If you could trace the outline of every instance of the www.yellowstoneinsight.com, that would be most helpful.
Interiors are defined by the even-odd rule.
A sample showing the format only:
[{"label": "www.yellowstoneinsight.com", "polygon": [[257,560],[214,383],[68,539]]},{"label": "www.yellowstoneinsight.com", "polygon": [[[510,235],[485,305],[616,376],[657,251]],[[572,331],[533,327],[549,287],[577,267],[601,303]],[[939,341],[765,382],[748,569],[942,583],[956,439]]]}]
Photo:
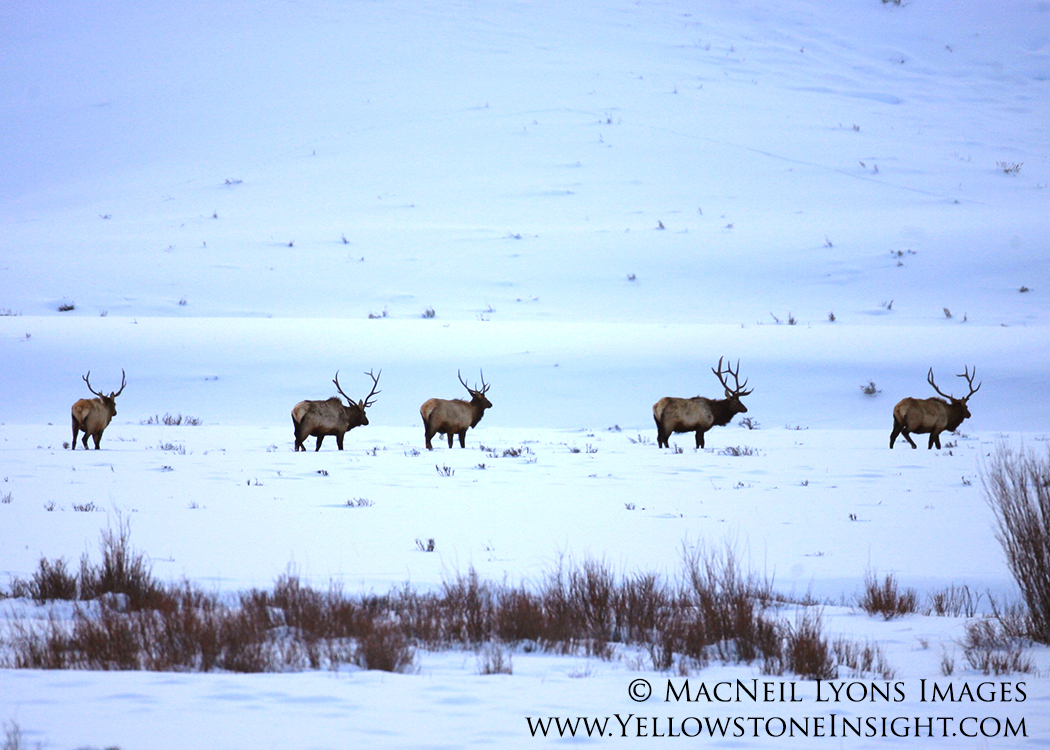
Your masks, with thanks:
[{"label": "www.yellowstoneinsight.com", "polygon": [[[656,699],[666,704],[693,704],[697,708],[725,708],[734,703],[741,711],[735,715],[703,710],[683,716],[615,712],[605,716],[526,716],[527,731],[534,738],[697,738],[740,739],[789,737],[843,739],[858,738],[1029,738],[1025,717],[996,715],[992,706],[1026,701],[1025,683],[1007,681],[939,682],[925,679],[914,682],[819,681],[811,682],[745,680],[710,682],[668,679],[658,684]],[[630,682],[627,692],[632,702],[643,703],[655,696],[652,683],[640,677]],[[817,710],[810,715],[779,715],[775,707],[811,702]],[[873,704],[891,707],[907,700],[933,711],[908,711],[898,704],[893,715],[880,715]]]}]

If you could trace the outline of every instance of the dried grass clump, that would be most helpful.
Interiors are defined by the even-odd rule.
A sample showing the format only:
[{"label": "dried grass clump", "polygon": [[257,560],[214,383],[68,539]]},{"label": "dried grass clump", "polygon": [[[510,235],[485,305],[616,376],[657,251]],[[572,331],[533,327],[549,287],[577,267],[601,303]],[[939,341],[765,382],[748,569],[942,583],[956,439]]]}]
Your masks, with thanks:
[{"label": "dried grass clump", "polygon": [[895,576],[891,574],[887,575],[880,584],[873,572],[869,571],[865,577],[864,592],[858,602],[861,608],[869,615],[881,614],[886,621],[900,616],[916,612],[918,596],[914,589],[906,589],[900,592]]},{"label": "dried grass clump", "polygon": [[729,663],[759,662],[764,673],[793,672],[805,678],[824,679],[836,675],[840,661],[857,671],[887,672],[877,651],[827,644],[820,611],[801,604],[793,625],[777,613],[784,602],[776,597],[769,581],[746,570],[731,549],[684,548],[680,574],[670,579],[646,572],[620,576],[601,560],[561,561],[534,586],[485,581],[471,568],[450,578],[436,591],[420,592],[407,585],[384,594],[347,595],[334,583],[325,590],[310,587],[292,569],[277,578],[270,590],[253,589],[233,598],[206,592],[190,582],[162,585],[152,579],[146,556],[131,549],[126,524],[103,534],[103,564],[94,567],[85,557],[80,574],[72,578],[62,562],[44,563],[32,582],[20,584],[27,593],[59,589],[76,601],[73,613],[60,618],[54,609],[49,619],[14,618],[5,643],[9,666],[23,668],[117,670],[266,672],[337,668],[346,664],[395,672],[414,671],[417,649],[463,648],[478,651],[481,674],[510,673],[514,649],[615,658],[624,646],[648,652],[655,668],[688,671],[717,659]]}]

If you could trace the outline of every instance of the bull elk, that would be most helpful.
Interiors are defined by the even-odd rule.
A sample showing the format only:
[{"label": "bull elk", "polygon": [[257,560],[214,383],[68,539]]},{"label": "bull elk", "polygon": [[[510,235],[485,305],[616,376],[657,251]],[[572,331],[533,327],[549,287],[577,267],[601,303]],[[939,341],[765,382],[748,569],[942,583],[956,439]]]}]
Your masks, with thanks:
[{"label": "bull elk", "polygon": [[122,368],[122,383],[120,389],[107,395],[94,390],[89,382],[90,370],[83,378],[90,392],[94,394],[97,398],[87,399],[78,399],[71,408],[72,422],[72,436],[71,449],[75,450],[79,431],[83,431],[82,446],[88,450],[88,438],[92,437],[97,451],[100,447],[100,442],[103,432],[117,412],[114,400],[122,393],[126,385],[126,376]]},{"label": "bull elk", "polygon": [[427,450],[433,450],[432,439],[438,433],[447,435],[449,448],[453,448],[453,437],[458,435],[461,447],[465,449],[465,437],[468,428],[475,427],[481,419],[486,409],[491,408],[492,404],[485,395],[491,384],[485,384],[482,371],[480,388],[470,388],[457,370],[457,375],[461,384],[466,388],[471,397],[470,402],[460,399],[449,400],[432,398],[423,403],[420,410],[425,429],[425,442]]},{"label": "bull elk", "polygon": [[970,392],[961,399],[941,392],[935,383],[932,368],[928,372],[928,382],[944,400],[932,397],[924,399],[905,398],[896,404],[893,411],[894,422],[890,440],[891,450],[898,435],[903,435],[913,449],[918,448],[909,433],[930,434],[928,449],[941,448],[939,437],[942,431],[954,432],[965,419],[972,417],[967,405],[967,400],[979,390],[981,383],[975,389],[972,382],[976,374],[976,368],[972,374],[966,366],[964,373],[956,376],[966,379]]},{"label": "bull elk", "polygon": [[[669,447],[668,440],[673,433],[695,432],[697,449],[704,447],[704,433],[714,426],[723,426],[729,423],[736,414],[749,411],[740,399],[754,390],[745,390],[747,380],[741,385],[739,381],[739,360],[735,371],[727,364],[724,370],[721,357],[717,369],[711,368],[725,390],[725,399],[711,399],[699,396],[687,398],[663,397],[653,405],[653,413],[657,428],[658,447]],[[726,375],[733,375],[734,387],[729,387]]]},{"label": "bull elk", "polygon": [[365,399],[356,402],[343,391],[339,383],[337,371],[333,381],[338,391],[347,401],[345,406],[337,396],[322,401],[304,400],[295,405],[291,413],[294,429],[295,451],[306,451],[304,444],[305,439],[310,436],[316,437],[315,451],[319,451],[325,436],[332,435],[336,437],[338,450],[343,450],[344,434],[356,427],[370,424],[364,410],[374,403],[374,396],[379,393],[377,386],[381,373],[374,375],[371,370],[366,374],[373,380],[373,387]]}]

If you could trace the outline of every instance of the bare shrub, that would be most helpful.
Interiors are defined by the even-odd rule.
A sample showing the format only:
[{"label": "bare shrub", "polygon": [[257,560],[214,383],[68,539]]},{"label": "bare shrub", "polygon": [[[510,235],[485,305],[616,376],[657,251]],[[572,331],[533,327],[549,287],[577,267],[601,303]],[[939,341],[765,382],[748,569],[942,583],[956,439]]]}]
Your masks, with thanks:
[{"label": "bare shrub", "polygon": [[836,679],[839,671],[832,656],[832,650],[822,632],[823,626],[821,613],[808,607],[798,611],[794,625],[789,627],[786,639],[784,660],[788,670],[804,678],[816,680]]},{"label": "bare shrub", "polygon": [[489,583],[480,580],[472,565],[466,575],[460,574],[454,580],[445,582],[443,586],[443,600],[445,637],[452,642],[471,645],[480,644],[491,637],[493,626],[494,603],[493,588]]},{"label": "bare shrub", "polygon": [[996,536],[1003,548],[1011,571],[1029,611],[1032,638],[1043,643],[1050,643],[1050,451],[1043,460],[1025,451],[1015,453],[1007,446],[1000,444],[982,475],[986,498],[995,515],[997,526]]},{"label": "bare shrub", "polygon": [[498,644],[494,643],[485,646],[478,655],[478,674],[483,675],[505,674],[509,675],[513,673],[512,659],[509,651]]},{"label": "bare shrub", "polygon": [[1011,636],[993,619],[983,618],[967,623],[965,636],[963,642],[964,654],[970,667],[986,675],[1000,675],[1016,673],[1030,673],[1034,671],[1034,663],[1022,640]]},{"label": "bare shrub", "polygon": [[723,660],[750,662],[757,658],[779,657],[781,648],[779,628],[776,622],[764,614],[763,606],[772,600],[771,584],[751,573],[744,572],[732,549],[728,547],[720,554],[701,548],[683,551],[685,581],[679,597],[681,610],[668,629],[681,638],[680,647],[675,649],[697,661],[698,665],[705,663],[709,650]]},{"label": "bare shrub", "polygon": [[889,573],[880,584],[873,572],[869,571],[865,576],[864,591],[858,602],[860,607],[869,615],[881,614],[885,620],[889,620],[899,616],[916,612],[917,608],[917,592],[913,589],[905,589],[902,593],[898,588],[898,584],[894,575]]},{"label": "bare shrub", "polygon": [[376,622],[370,632],[359,638],[354,655],[354,662],[365,669],[401,673],[410,672],[414,665],[415,653],[401,629],[393,622]]},{"label": "bare shrub", "polygon": [[186,425],[189,426],[198,426],[203,423],[199,418],[187,415],[178,414],[174,415],[166,412],[163,416],[153,415],[144,420],[140,420],[140,424],[145,425],[155,425],[176,426]]},{"label": "bare shrub", "polygon": [[89,567],[82,559],[80,584],[83,599],[92,599],[104,594],[122,594],[128,598],[128,606],[135,610],[154,605],[163,595],[161,588],[152,575],[152,568],[145,554],[132,549],[130,542],[130,521],[118,518],[117,528],[108,527],[101,535],[100,544],[102,559],[100,567]]},{"label": "bare shrub", "polygon": [[955,669],[955,659],[954,654],[950,654],[946,651],[942,652],[941,665],[941,673],[945,676],[952,676]]},{"label": "bare shrub", "polygon": [[[768,581],[748,571],[731,550],[684,549],[682,571],[670,580],[649,572],[619,575],[603,561],[588,559],[580,563],[562,560],[535,585],[485,581],[472,569],[446,581],[438,591],[419,592],[406,584],[385,594],[347,595],[334,583],[325,591],[310,587],[290,568],[268,591],[252,589],[231,601],[203,591],[189,582],[162,586],[152,580],[145,556],[130,550],[126,523],[103,535],[104,563],[94,567],[85,555],[76,582],[80,596],[96,600],[75,606],[72,618],[14,618],[0,645],[6,664],[17,668],[258,672],[334,668],[346,663],[390,671],[412,670],[417,648],[467,647],[480,650],[479,671],[510,669],[509,647],[612,658],[622,643],[648,652],[655,668],[687,674],[714,659],[735,663],[759,661],[765,674],[795,671],[804,676],[833,674],[834,656],[821,633],[820,611],[808,610],[791,625],[775,614],[779,602]],[[835,644],[835,654],[853,670],[885,671],[876,648]],[[40,581],[66,568],[58,562],[41,564]],[[57,576],[69,594],[71,575]],[[18,584],[28,592],[32,582]]]},{"label": "bare shrub", "polygon": [[719,451],[719,455],[733,456],[734,457],[758,455],[758,450],[748,446],[726,446],[723,450]]},{"label": "bare shrub", "polygon": [[[3,743],[0,747],[0,750],[30,750],[30,746],[25,739],[17,722],[12,720],[10,723],[4,722],[2,726],[4,734]],[[40,750],[41,746],[38,742],[36,748]]]},{"label": "bare shrub", "polygon": [[[35,601],[42,603],[54,600],[73,600],[77,598],[78,589],[76,575],[69,572],[66,566],[66,561],[62,558],[52,561],[42,558],[38,562],[38,568],[31,580],[25,587],[25,593]],[[18,586],[17,582],[12,585],[13,590]]]},{"label": "bare shrub", "polygon": [[878,677],[885,680],[892,680],[896,675],[896,670],[889,664],[881,647],[878,643],[866,642],[862,644],[839,637],[831,644],[838,664],[849,669],[852,677]]},{"label": "bare shrub", "polygon": [[493,624],[496,636],[503,642],[516,643],[525,641],[538,642],[543,639],[547,624],[547,620],[542,601],[538,595],[522,588],[511,588],[501,587],[496,593],[494,620]]},{"label": "bare shrub", "polygon": [[958,617],[962,616],[969,618],[975,616],[982,595],[971,591],[967,585],[958,586],[952,585],[938,591],[932,592],[927,595],[927,604],[922,614],[939,616]]}]

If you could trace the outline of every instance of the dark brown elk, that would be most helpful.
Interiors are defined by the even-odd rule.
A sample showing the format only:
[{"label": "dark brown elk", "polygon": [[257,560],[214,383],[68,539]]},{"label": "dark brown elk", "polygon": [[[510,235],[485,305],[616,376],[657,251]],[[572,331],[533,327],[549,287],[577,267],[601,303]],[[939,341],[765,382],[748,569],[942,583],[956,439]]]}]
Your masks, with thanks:
[{"label": "dark brown elk", "polygon": [[453,437],[458,435],[461,447],[465,448],[466,429],[475,427],[481,419],[486,409],[492,408],[492,404],[485,395],[491,385],[484,382],[483,371],[481,375],[481,388],[470,388],[457,371],[458,379],[471,396],[470,402],[460,399],[448,400],[435,398],[427,400],[421,407],[420,411],[425,429],[425,442],[427,450],[433,450],[432,439],[437,433],[447,435],[449,448],[453,448]]},{"label": "dark brown elk", "polygon": [[[741,385],[739,381],[739,360],[735,372],[727,364],[724,370],[721,357],[717,369],[711,368],[725,390],[725,399],[711,399],[699,396],[687,398],[663,397],[653,405],[653,413],[657,428],[658,447],[669,447],[668,441],[671,434],[695,432],[697,449],[705,447],[704,433],[714,426],[723,426],[729,423],[736,414],[749,411],[740,399],[754,390],[745,390],[747,380]],[[734,387],[728,386],[726,375],[734,376]]]},{"label": "dark brown elk", "polygon": [[956,375],[966,379],[969,389],[968,395],[960,399],[941,392],[935,383],[932,368],[928,371],[928,382],[940,396],[948,401],[932,397],[924,399],[905,398],[896,404],[893,412],[894,422],[890,440],[891,450],[898,435],[903,435],[913,449],[918,448],[909,433],[930,434],[928,449],[941,448],[939,437],[942,431],[953,432],[964,420],[971,417],[967,401],[981,386],[972,387],[976,369],[971,373],[967,366],[962,374]]},{"label": "dark brown elk", "polygon": [[126,384],[125,372],[122,368],[122,383],[120,389],[107,395],[96,391],[92,388],[89,381],[90,370],[83,378],[88,388],[96,397],[91,399],[81,399],[75,402],[71,409],[72,419],[72,436],[71,449],[75,450],[79,431],[83,431],[82,446],[88,450],[88,438],[92,437],[97,451],[100,446],[100,441],[103,433],[113,417],[117,414],[115,400],[122,392]]},{"label": "dark brown elk", "polygon": [[291,413],[294,429],[295,451],[306,451],[304,444],[306,438],[312,436],[316,437],[315,451],[319,451],[325,436],[332,435],[336,437],[338,450],[343,450],[343,441],[345,433],[358,426],[369,425],[365,410],[374,403],[374,396],[379,393],[377,386],[381,372],[375,376],[371,371],[365,374],[372,378],[373,386],[366,398],[356,402],[343,391],[338,381],[338,370],[333,381],[338,391],[348,401],[346,406],[337,396],[322,401],[304,400],[295,405]]}]

